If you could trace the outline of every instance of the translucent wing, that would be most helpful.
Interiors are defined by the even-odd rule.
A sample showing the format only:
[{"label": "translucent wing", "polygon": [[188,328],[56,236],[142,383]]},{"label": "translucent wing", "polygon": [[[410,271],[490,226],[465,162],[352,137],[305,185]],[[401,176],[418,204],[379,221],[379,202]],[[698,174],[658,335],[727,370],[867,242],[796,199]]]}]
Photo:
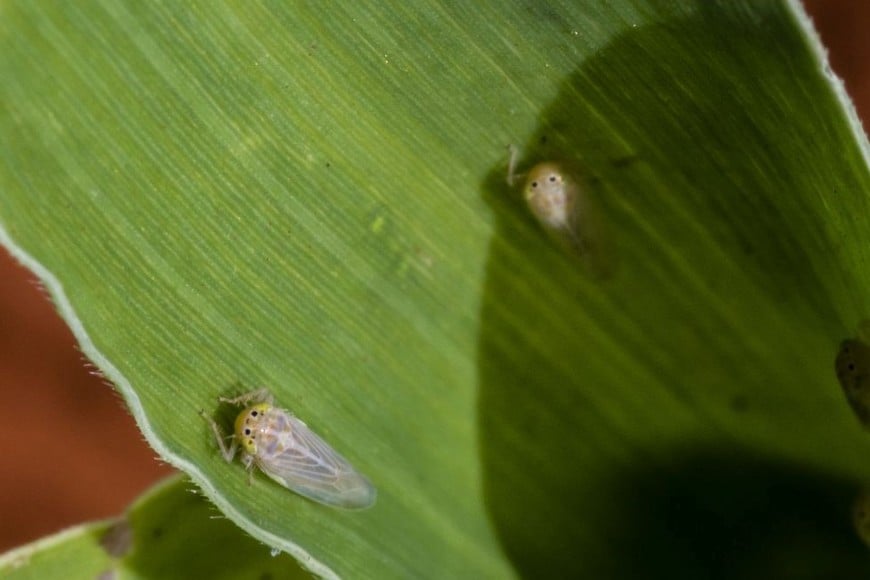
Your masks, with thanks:
[{"label": "translucent wing", "polygon": [[287,428],[277,433],[278,443],[274,453],[258,453],[256,459],[258,465],[268,476],[294,491],[317,502],[347,509],[361,509],[371,506],[376,498],[376,491],[368,479],[353,468],[348,461],[308,428],[301,420],[287,414],[284,418]]}]

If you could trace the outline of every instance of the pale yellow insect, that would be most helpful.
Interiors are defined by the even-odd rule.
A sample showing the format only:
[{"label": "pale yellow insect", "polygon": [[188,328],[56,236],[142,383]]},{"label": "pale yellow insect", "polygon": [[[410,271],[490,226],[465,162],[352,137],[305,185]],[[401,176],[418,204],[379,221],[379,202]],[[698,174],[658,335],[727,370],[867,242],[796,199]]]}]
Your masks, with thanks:
[{"label": "pale yellow insect", "polygon": [[542,224],[548,229],[574,239],[579,243],[578,214],[581,193],[579,183],[559,164],[552,161],[536,164],[528,173],[523,190],[524,197],[531,211]]},{"label": "pale yellow insect", "polygon": [[203,412],[200,413],[209,421],[225,461],[232,462],[239,445],[242,449],[242,461],[249,475],[255,466],[281,485],[309,499],[326,505],[347,509],[362,509],[372,506],[376,499],[376,490],[368,479],[353,468],[349,462],[290,412],[273,406],[273,397],[267,389],[262,388],[235,398],[220,398],[221,402],[247,406],[237,417],[231,443],[228,447],[224,441],[225,437],[217,424]]},{"label": "pale yellow insect", "polygon": [[[553,160],[536,164],[526,173],[522,191],[529,210],[551,237],[560,245],[580,258],[591,272],[597,276],[609,275],[613,262],[604,250],[604,237],[601,222],[579,178],[564,164]],[[517,149],[511,145],[507,182],[511,187],[521,175],[515,173],[517,154]]]}]

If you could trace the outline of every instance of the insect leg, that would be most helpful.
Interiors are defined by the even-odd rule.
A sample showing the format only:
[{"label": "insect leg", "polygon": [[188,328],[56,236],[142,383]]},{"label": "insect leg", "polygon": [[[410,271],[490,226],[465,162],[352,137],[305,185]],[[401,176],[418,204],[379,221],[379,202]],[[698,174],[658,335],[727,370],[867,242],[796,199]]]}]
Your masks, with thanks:
[{"label": "insect leg", "polygon": [[266,386],[260,388],[246,393],[234,398],[219,397],[219,401],[225,403],[236,405],[243,405],[254,400],[257,403],[264,403],[273,404],[274,398]]},{"label": "insect leg", "polygon": [[247,474],[247,484],[248,486],[252,485],[252,476],[254,464],[254,457],[246,453],[243,457],[242,461],[245,467]]},{"label": "insect leg", "polygon": [[510,155],[508,165],[507,184],[509,187],[513,187],[515,179],[523,177],[521,176],[523,175],[515,173],[517,161],[519,154],[519,149],[511,143],[508,147]]},{"label": "insect leg", "polygon": [[204,410],[200,410],[200,414],[210,425],[221,451],[223,457],[227,462],[231,462],[235,455],[237,448],[237,443],[233,435],[231,445],[227,446],[224,441],[225,437],[217,423],[210,417],[206,414]]}]

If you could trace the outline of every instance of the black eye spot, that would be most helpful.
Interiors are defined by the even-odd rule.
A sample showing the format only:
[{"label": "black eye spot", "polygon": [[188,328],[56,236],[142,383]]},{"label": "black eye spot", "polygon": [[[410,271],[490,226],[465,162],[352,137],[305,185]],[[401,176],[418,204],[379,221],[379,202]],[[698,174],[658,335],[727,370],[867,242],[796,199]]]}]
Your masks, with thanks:
[{"label": "black eye spot", "polygon": [[254,417],[258,416],[258,411],[255,410],[251,412],[251,416]]},{"label": "black eye spot", "polygon": [[244,434],[246,435],[250,435],[251,434],[251,430],[247,428],[244,430]]},{"label": "black eye spot", "polygon": [[537,181],[533,181],[531,185],[532,188],[536,188],[538,187],[538,183]]},{"label": "black eye spot", "polygon": [[557,181],[557,179],[555,175],[551,175],[549,178],[549,181],[552,183]]}]

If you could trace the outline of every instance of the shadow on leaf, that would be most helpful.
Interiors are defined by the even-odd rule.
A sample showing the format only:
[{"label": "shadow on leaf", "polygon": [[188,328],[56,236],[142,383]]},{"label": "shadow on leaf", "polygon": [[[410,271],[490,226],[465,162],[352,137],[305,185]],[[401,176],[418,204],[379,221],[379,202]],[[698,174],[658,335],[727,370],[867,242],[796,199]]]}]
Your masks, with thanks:
[{"label": "shadow on leaf", "polygon": [[[848,505],[859,485],[745,447],[745,441],[759,441],[759,448],[804,449],[822,428],[816,417],[836,416],[830,407],[840,399],[812,397],[835,385],[828,353],[815,354],[819,337],[840,337],[847,325],[830,301],[832,285],[856,287],[854,279],[832,259],[838,250],[809,194],[802,194],[806,167],[839,168],[838,152],[808,149],[803,135],[843,129],[817,113],[811,98],[829,99],[830,111],[838,108],[782,7],[771,3],[750,11],[735,7],[703,7],[690,19],[634,30],[613,40],[569,78],[554,103],[541,113],[539,130],[523,145],[520,173],[538,162],[556,160],[582,169],[585,191],[602,210],[619,264],[611,280],[588,277],[576,259],[554,245],[505,182],[506,166],[493,169],[482,188],[496,219],[483,296],[479,353],[479,428],[487,508],[507,554],[526,577],[677,578],[862,577],[870,574],[870,559],[851,529]],[[818,466],[818,451],[812,452],[806,462]],[[795,89],[785,101],[776,89]],[[759,90],[759,77],[773,90]]]}]

